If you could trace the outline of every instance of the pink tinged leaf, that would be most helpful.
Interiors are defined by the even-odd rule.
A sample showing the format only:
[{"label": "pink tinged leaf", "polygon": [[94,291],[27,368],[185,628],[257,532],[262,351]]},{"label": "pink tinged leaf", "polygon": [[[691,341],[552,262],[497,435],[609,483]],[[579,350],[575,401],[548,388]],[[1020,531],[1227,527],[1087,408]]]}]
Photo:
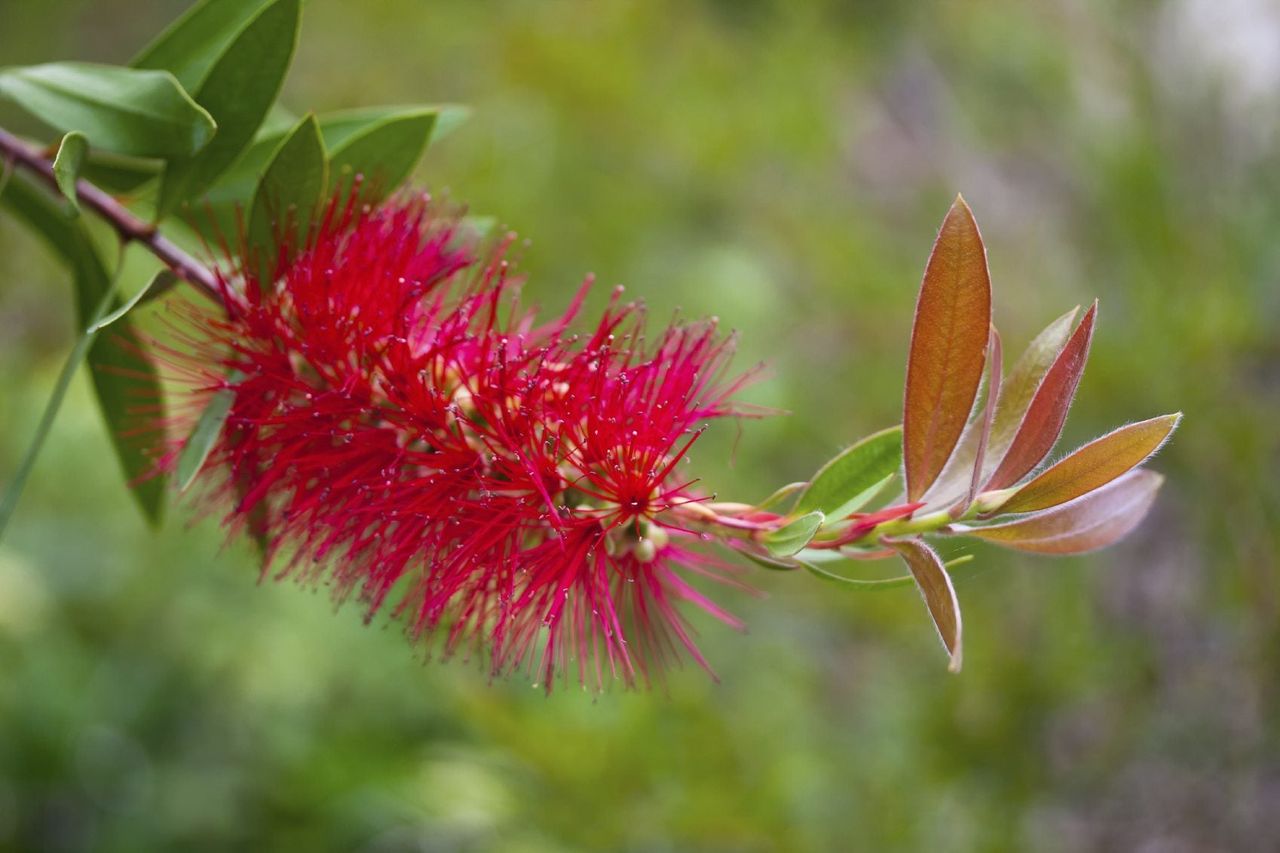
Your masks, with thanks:
[{"label": "pink tinged leaf", "polygon": [[989,475],[1004,457],[1013,441],[1039,386],[1070,338],[1080,308],[1076,307],[1065,313],[1050,324],[1028,345],[1003,381],[988,443],[984,467]]},{"label": "pink tinged leaf", "polygon": [[1118,541],[1134,529],[1146,515],[1163,480],[1159,474],[1142,469],[1131,471],[1096,490],[1065,504],[1010,522],[985,527],[964,529],[964,533],[1016,550],[1062,555],[1077,554],[1104,548]]},{"label": "pink tinged leaf", "polygon": [[1045,509],[1065,503],[1105,485],[1144,462],[1166,442],[1180,421],[1182,413],[1175,413],[1124,426],[1081,447],[1046,470],[1013,495],[1000,509],[1000,513],[1026,513]]},{"label": "pink tinged leaf", "polygon": [[960,610],[953,585],[945,567],[936,552],[919,539],[893,540],[885,542],[900,554],[906,563],[922,595],[939,635],[941,641],[950,658],[949,670],[954,673],[960,671],[962,659],[962,624]]},{"label": "pink tinged leaf", "polygon": [[[1078,306],[1055,320],[1032,341],[1000,384],[995,412],[984,455],[982,481],[989,478],[1006,453],[1038,387],[1070,336],[1078,310]],[[970,473],[974,471],[980,434],[980,418],[973,418],[942,473],[926,495],[927,502],[938,509],[949,506],[961,497],[970,484]]]},{"label": "pink tinged leaf", "polygon": [[1086,363],[1098,307],[1095,301],[1042,380],[1033,397],[1008,449],[985,488],[994,490],[1010,487],[1038,465],[1052,449],[1060,435]]},{"label": "pink tinged leaf", "polygon": [[988,349],[988,389],[986,406],[977,427],[977,442],[967,498],[953,509],[953,517],[960,517],[973,503],[983,480],[983,469],[986,450],[993,422],[996,405],[1000,392],[1003,364],[1002,348],[999,334],[994,325],[991,325]]},{"label": "pink tinged leaf", "polygon": [[924,275],[918,299],[908,361],[904,411],[904,457],[908,499],[915,501],[929,489],[945,466],[965,428],[982,378],[990,323],[990,285],[985,249],[975,220],[962,198],[957,197],[940,228]]}]

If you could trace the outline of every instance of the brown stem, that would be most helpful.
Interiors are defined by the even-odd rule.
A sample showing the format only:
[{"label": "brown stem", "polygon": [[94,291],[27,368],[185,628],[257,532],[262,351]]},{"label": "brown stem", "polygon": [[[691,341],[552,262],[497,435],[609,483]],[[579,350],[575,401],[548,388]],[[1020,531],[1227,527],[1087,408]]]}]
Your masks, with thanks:
[{"label": "brown stem", "polygon": [[[124,242],[138,242],[164,263],[181,279],[192,285],[205,296],[221,304],[222,300],[217,279],[209,269],[172,242],[158,233],[156,226],[137,217],[108,193],[84,180],[79,180],[76,185],[79,202],[96,213],[112,226]],[[14,168],[24,169],[38,176],[56,191],[57,183],[50,161],[41,152],[0,127],[0,160],[12,163]]]}]

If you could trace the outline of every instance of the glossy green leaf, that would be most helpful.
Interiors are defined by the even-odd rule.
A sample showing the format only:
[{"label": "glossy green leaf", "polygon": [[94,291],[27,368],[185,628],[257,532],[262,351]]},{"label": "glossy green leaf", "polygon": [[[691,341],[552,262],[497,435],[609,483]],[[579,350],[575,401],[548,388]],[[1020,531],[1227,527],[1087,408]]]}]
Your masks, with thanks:
[{"label": "glossy green leaf", "polygon": [[81,175],[92,184],[113,193],[131,193],[151,181],[159,177],[164,167],[163,161],[152,158],[131,157],[97,150],[90,148]]},{"label": "glossy green leaf", "polygon": [[168,158],[189,157],[206,146],[215,135],[215,122],[206,110],[197,104],[168,72],[83,63],[65,62],[0,70],[0,94],[9,97],[33,115],[61,132],[82,131],[94,147],[133,156]]},{"label": "glossy green leaf", "polygon": [[167,70],[189,91],[194,92],[224,54],[227,48],[270,0],[201,0],[189,8],[134,58],[131,65],[137,68]]},{"label": "glossy green leaf", "polygon": [[958,528],[959,532],[1017,550],[1063,555],[1084,553],[1106,547],[1122,539],[1143,520],[1164,478],[1154,472],[1139,469],[1132,470],[1102,487],[1072,501],[1009,522],[973,528]]},{"label": "glossy green leaf", "polygon": [[265,279],[281,251],[287,252],[298,246],[326,192],[327,182],[327,156],[315,115],[308,115],[288,134],[275,150],[255,191],[250,211],[248,234],[251,250],[257,253],[260,272]]},{"label": "glossy green leaf", "polygon": [[958,673],[962,664],[962,621],[959,605],[951,579],[937,553],[920,539],[907,539],[887,542],[905,561],[919,589],[943,645],[949,656],[949,671]]},{"label": "glossy green leaf", "polygon": [[1065,503],[1103,486],[1141,464],[1153,454],[1166,442],[1181,419],[1181,413],[1175,413],[1124,426],[1083,446],[1050,467],[1016,492],[999,510],[1003,513],[1021,513],[1038,511]]},{"label": "glossy green leaf", "polygon": [[790,507],[795,498],[809,486],[808,482],[794,482],[782,486],[762,501],[755,505],[762,510],[778,510],[780,515],[790,511]]},{"label": "glossy green leaf", "polygon": [[161,290],[166,290],[178,281],[176,275],[168,269],[162,269],[154,275],[147,285],[140,289],[129,299],[114,310],[107,313],[89,327],[88,332],[95,333],[119,321],[129,314],[137,305],[151,298],[151,294]]},{"label": "glossy green leaf", "polygon": [[206,108],[218,123],[219,133],[206,148],[192,158],[171,162],[164,176],[158,206],[161,215],[172,210],[180,203],[194,198],[207,189],[250,145],[278,95],[296,46],[300,12],[300,0],[273,0],[243,22],[240,29],[230,36],[212,58],[206,72],[192,90],[197,101]]},{"label": "glossy green leaf", "polygon": [[187,490],[198,474],[221,435],[235,398],[234,392],[230,389],[222,389],[212,395],[191,433],[184,444],[178,459],[175,474],[180,491]]},{"label": "glossy green leaf", "polygon": [[908,360],[903,425],[904,465],[908,499],[915,501],[925,494],[944,469],[967,425],[983,374],[991,314],[991,291],[985,249],[974,217],[962,198],[957,197],[939,230],[919,292]]},{"label": "glossy green leaf", "polygon": [[[915,585],[916,581],[913,575],[904,575],[883,579],[869,579],[851,578],[825,569],[806,560],[797,560],[802,568],[820,579],[847,587],[857,591],[879,592]],[[943,564],[954,581],[957,576],[955,569],[972,563],[974,559],[973,555],[963,555]]]},{"label": "glossy green leaf", "polygon": [[416,108],[391,115],[334,141],[331,126],[321,125],[326,145],[330,152],[330,182],[332,191],[346,191],[358,175],[362,180],[362,197],[374,202],[395,190],[410,174],[424,153],[436,121],[435,110]]},{"label": "glossy green leaf", "polygon": [[60,144],[52,166],[53,171],[58,188],[70,203],[73,211],[79,214],[79,205],[76,184],[80,177],[88,149],[86,137],[78,131],[73,131],[66,134]]},{"label": "glossy green leaf", "polygon": [[824,514],[818,510],[800,516],[779,529],[764,537],[763,543],[770,554],[775,557],[782,558],[791,556],[803,549],[812,541],[825,520]]},{"label": "glossy green leaf", "polygon": [[[131,492],[149,521],[157,523],[163,511],[164,477],[150,475],[154,463],[147,444],[139,435],[139,429],[160,418],[158,414],[140,415],[138,409],[157,406],[163,400],[157,368],[145,354],[145,346],[126,316],[100,335],[85,336],[88,346],[87,358],[94,391],[124,475],[133,485]],[[78,322],[81,329],[89,328],[98,317],[98,307],[111,287],[111,278],[81,220],[69,216],[47,191],[18,176],[8,186],[3,196],[4,205],[46,240],[73,272]]]},{"label": "glossy green leaf", "polygon": [[820,468],[797,501],[796,511],[802,513],[820,509],[828,518],[843,518],[860,509],[886,485],[898,471],[902,462],[902,427],[896,426],[866,437],[843,451]]}]

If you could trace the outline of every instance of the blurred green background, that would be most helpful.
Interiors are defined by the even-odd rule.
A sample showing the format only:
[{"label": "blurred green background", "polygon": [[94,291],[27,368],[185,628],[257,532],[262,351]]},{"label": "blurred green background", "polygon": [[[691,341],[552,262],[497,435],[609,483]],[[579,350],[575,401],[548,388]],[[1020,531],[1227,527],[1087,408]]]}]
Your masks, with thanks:
[{"label": "blurred green background", "polygon": [[[649,300],[654,316],[715,314],[742,334],[739,365],[765,360],[773,371],[748,396],[792,415],[720,428],[696,448],[695,468],[722,497],[753,499],[810,471],[847,441],[897,421],[913,299],[934,232],[954,192],[963,191],[985,231],[1006,350],[1016,350],[1063,309],[1101,297],[1101,323],[1065,447],[1124,422],[1182,408],[1185,426],[1155,464],[1170,478],[1153,516],[1122,546],[1080,559],[1044,560],[975,548],[987,570],[959,584],[967,630],[964,674],[952,678],[915,593],[849,594],[801,576],[752,573],[762,598],[724,589],[717,597],[752,626],[741,635],[701,618],[702,642],[722,681],[688,668],[651,693],[557,691],[550,699],[520,680],[490,684],[474,664],[422,664],[394,625],[361,626],[361,613],[290,585],[258,584],[250,552],[180,506],[157,534],[145,528],[130,502],[80,376],[0,552],[0,848],[61,850],[183,848],[535,851],[1044,850],[1258,850],[1280,844],[1280,438],[1280,11],[1268,0],[894,3],[780,0],[453,2],[311,0],[285,101],[296,110],[431,100],[471,103],[475,118],[430,150],[419,179],[530,237],[523,259],[531,299],[558,307],[588,270]],[[69,285],[41,244],[0,216],[0,482],[12,475],[71,340]],[[185,5],[181,0],[0,0],[0,65],[59,59],[126,60]]]}]

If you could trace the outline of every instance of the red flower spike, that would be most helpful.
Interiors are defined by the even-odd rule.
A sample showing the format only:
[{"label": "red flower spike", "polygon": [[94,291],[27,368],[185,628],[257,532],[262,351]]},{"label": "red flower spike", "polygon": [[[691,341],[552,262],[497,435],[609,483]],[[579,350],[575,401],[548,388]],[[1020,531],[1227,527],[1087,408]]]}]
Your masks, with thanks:
[{"label": "red flower spike", "polygon": [[211,492],[230,507],[224,522],[233,530],[249,528],[264,537],[276,577],[332,584],[339,599],[356,594],[372,617],[396,597],[392,612],[407,619],[412,637],[438,636],[446,654],[470,646],[486,654],[495,676],[523,668],[548,687],[576,667],[580,681],[598,688],[609,678],[645,683],[685,652],[706,667],[678,604],[687,601],[729,624],[738,623],[689,584],[688,574],[725,581],[729,567],[701,552],[670,510],[703,499],[678,469],[705,420],[739,413],[729,399],[744,381],[725,374],[732,347],[711,322],[672,326],[645,345],[643,309],[615,297],[589,336],[567,332],[586,289],[561,317],[539,325],[532,310],[521,309],[502,245],[487,252],[463,245],[455,217],[421,196],[359,211],[339,200],[296,258],[279,266],[272,281],[258,281],[248,260],[220,273],[226,317],[189,310],[188,348],[166,347],[172,361],[192,376],[199,400],[224,387],[235,394],[227,424],[205,467],[223,472]]}]

